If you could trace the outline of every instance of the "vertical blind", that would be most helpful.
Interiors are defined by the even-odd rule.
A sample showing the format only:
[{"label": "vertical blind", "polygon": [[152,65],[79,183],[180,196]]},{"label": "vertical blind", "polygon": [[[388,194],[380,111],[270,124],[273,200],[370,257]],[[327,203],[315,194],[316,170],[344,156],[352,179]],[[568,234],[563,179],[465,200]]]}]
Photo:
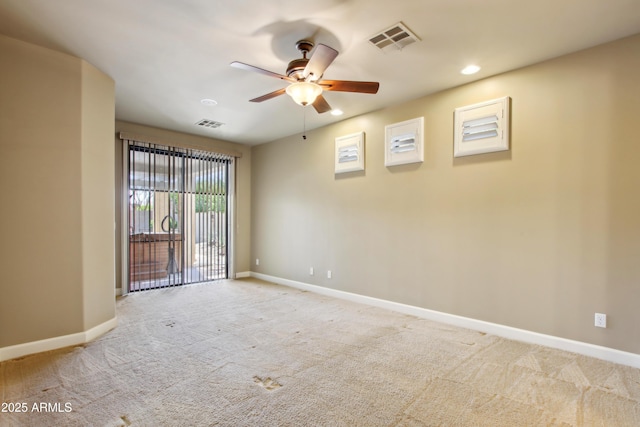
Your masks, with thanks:
[{"label": "vertical blind", "polygon": [[229,273],[229,262],[227,251],[229,239],[229,172],[233,156],[130,140],[125,140],[128,148],[127,173],[128,205],[128,292],[223,279],[227,278]]}]

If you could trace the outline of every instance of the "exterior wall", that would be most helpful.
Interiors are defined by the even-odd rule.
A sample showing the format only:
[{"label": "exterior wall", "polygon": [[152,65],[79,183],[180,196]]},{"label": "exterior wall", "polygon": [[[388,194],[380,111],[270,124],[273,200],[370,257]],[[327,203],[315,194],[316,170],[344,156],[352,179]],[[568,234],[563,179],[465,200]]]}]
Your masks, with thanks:
[{"label": "exterior wall", "polygon": [[[640,81],[637,70],[640,65],[640,35],[472,83],[309,132],[305,142],[298,135],[252,148],[252,250],[252,271],[272,276],[312,284],[640,354],[640,311],[636,310],[640,295],[640,199],[638,195],[640,146],[637,142],[637,118],[640,114]],[[511,96],[511,151],[453,159],[453,109],[502,96]],[[385,168],[384,163],[384,126],[417,117],[425,117],[425,163]],[[366,171],[334,176],[334,138],[360,131],[366,132]],[[609,314],[608,329],[593,328],[595,311]]]}]

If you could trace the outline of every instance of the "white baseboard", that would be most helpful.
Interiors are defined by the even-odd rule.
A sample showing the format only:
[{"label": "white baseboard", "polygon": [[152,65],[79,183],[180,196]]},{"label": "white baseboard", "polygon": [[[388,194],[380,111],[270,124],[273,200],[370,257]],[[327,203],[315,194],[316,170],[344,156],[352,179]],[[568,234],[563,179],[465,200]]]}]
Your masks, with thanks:
[{"label": "white baseboard", "polygon": [[85,342],[89,342],[94,340],[99,337],[105,334],[116,327],[118,322],[116,316],[108,321],[94,327],[84,332],[85,336]]},{"label": "white baseboard", "polygon": [[121,296],[122,296],[122,288],[120,287],[116,288],[115,289],[115,293],[116,297]]},{"label": "white baseboard", "polygon": [[237,279],[242,278],[246,278],[251,277],[251,272],[247,271],[243,272],[238,272],[235,274],[235,278]]},{"label": "white baseboard", "polygon": [[86,331],[78,333],[31,342],[0,348],[0,362],[28,355],[86,343],[91,341],[104,334],[117,326],[117,318],[115,317]]},{"label": "white baseboard", "polygon": [[445,313],[418,307],[314,285],[267,275],[261,273],[251,272],[250,276],[255,278],[282,285],[354,302],[378,307],[426,319],[487,333],[509,339],[548,347],[571,352],[640,369],[640,355],[611,348],[539,333],[484,321]]}]

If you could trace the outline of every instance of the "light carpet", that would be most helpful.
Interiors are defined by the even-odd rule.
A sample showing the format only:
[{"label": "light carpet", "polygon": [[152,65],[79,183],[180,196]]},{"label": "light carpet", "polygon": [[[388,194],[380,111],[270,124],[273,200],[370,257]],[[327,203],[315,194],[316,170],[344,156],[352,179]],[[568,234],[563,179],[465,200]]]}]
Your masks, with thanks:
[{"label": "light carpet", "polygon": [[0,412],[0,426],[472,426],[640,426],[640,370],[545,347],[522,343],[372,307],[250,279],[143,292],[120,298],[117,303],[119,327],[86,345],[29,356],[0,363],[0,397],[6,410],[9,403],[26,403],[27,412]]}]

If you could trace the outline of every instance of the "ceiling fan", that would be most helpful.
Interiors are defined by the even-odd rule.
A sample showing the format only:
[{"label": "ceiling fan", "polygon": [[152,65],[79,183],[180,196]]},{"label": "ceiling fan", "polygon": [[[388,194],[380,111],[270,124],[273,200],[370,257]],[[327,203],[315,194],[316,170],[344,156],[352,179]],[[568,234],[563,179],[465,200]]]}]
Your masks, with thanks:
[{"label": "ceiling fan", "polygon": [[233,67],[256,72],[290,82],[289,86],[250,100],[250,102],[262,102],[286,93],[297,103],[303,106],[311,104],[318,113],[324,113],[332,109],[322,94],[323,91],[337,91],[376,94],[379,88],[379,82],[332,80],[322,80],[322,75],[338,54],[336,50],[323,44],[318,44],[308,59],[307,54],[313,49],[314,44],[307,40],[301,40],[296,43],[296,48],[302,53],[303,57],[289,62],[285,75],[279,74],[240,62],[235,61],[229,64]]}]

